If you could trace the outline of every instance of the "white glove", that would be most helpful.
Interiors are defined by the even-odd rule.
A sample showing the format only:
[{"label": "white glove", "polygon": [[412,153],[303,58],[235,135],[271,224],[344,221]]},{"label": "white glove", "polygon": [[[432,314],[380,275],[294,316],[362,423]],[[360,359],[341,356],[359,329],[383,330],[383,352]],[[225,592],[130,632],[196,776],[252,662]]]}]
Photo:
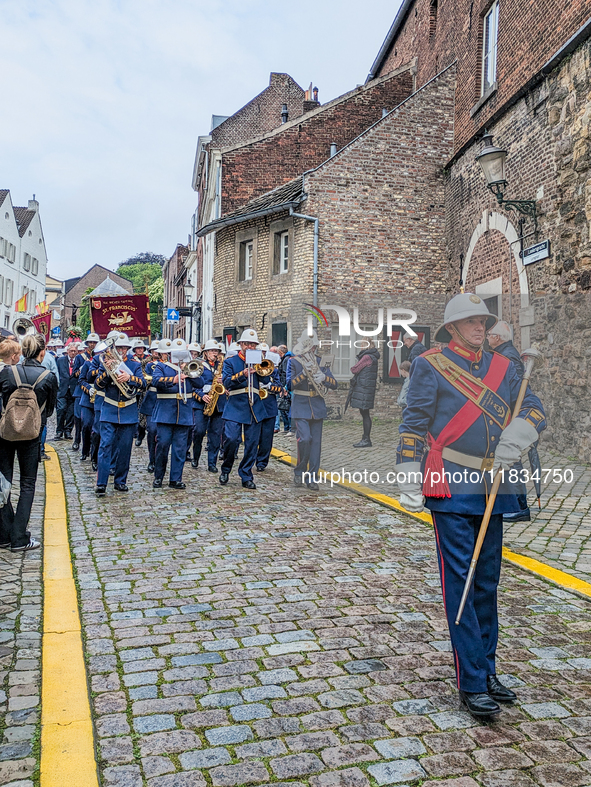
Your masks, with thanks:
[{"label": "white glove", "polygon": [[503,431],[496,449],[493,466],[493,475],[500,468],[507,470],[520,460],[523,452],[527,450],[539,437],[537,430],[530,424],[522,418],[514,418]]},{"label": "white glove", "polygon": [[202,389],[201,389],[203,393],[208,393],[211,389],[212,386],[210,385],[204,385]]},{"label": "white glove", "polygon": [[326,375],[321,371],[319,371],[313,375],[313,378],[316,382],[321,383],[326,379]]},{"label": "white glove", "polygon": [[271,385],[271,383],[259,383],[259,389],[269,389]]},{"label": "white glove", "polygon": [[[425,499],[422,493],[422,482],[417,480],[420,476],[421,462],[409,462],[396,465],[396,470],[398,477],[398,484],[400,492],[400,504],[408,511],[414,513],[421,512],[424,508]],[[406,474],[406,480],[401,480],[401,474]]]}]

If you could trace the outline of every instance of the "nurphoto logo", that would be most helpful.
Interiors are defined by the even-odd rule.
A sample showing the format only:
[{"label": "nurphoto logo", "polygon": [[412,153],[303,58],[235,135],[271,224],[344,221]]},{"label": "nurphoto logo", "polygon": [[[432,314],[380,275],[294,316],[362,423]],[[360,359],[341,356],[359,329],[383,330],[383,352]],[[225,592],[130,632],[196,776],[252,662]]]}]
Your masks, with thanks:
[{"label": "nurphoto logo", "polygon": [[[325,311],[332,311],[338,316],[338,340],[320,340],[318,344],[322,347],[337,346],[351,346],[351,325],[354,335],[365,337],[378,337],[383,334],[385,325],[387,336],[391,337],[395,326],[414,338],[418,338],[411,326],[417,321],[417,313],[411,309],[399,308],[377,308],[377,326],[372,330],[359,327],[359,307],[353,307],[353,318],[348,309],[337,305],[324,305],[320,308],[311,304],[305,303],[305,308],[309,313],[307,317],[307,335],[313,337],[315,321],[320,324],[329,327],[329,322],[326,316]],[[385,344],[392,349],[399,349],[403,346],[401,339],[395,340],[374,338],[373,342],[378,346]],[[357,348],[362,348],[368,345],[367,340],[356,339],[352,345]],[[384,321],[384,312],[386,316]]]}]

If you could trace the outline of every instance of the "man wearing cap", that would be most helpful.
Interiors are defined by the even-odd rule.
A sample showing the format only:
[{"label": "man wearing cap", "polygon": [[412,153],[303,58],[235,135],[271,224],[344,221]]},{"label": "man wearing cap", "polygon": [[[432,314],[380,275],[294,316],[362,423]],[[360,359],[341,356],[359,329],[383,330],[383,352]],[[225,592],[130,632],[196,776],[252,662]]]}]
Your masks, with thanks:
[{"label": "man wearing cap", "polygon": [[[515,491],[506,474],[545,427],[545,415],[540,401],[528,387],[519,413],[512,419],[512,411],[520,392],[520,380],[513,365],[504,356],[483,351],[485,335],[497,321],[477,294],[463,293],[451,299],[445,308],[444,323],[435,334],[435,341],[449,343],[443,350],[433,349],[416,358],[411,366],[407,402],[400,431],[396,469],[402,504],[409,512],[420,512],[425,504],[432,512],[445,609],[449,627],[460,696],[474,717],[490,717],[500,712],[499,702],[511,702],[516,695],[501,683],[496,676],[495,656],[498,636],[497,591],[501,565],[503,512],[516,510]],[[476,570],[475,578],[459,626],[455,621],[492,480],[499,467],[506,472],[496,500]]]},{"label": "man wearing cap", "polygon": [[[104,365],[100,373],[96,376],[95,387],[104,393],[100,416],[100,446],[98,454],[98,471],[95,491],[98,496],[105,494],[111,468],[114,464],[114,490],[127,493],[128,489],[126,482],[131,458],[133,438],[138,422],[137,392],[145,389],[146,385],[141,366],[137,361],[129,359],[117,368],[116,377],[117,383],[127,389],[131,395],[123,392],[115,383],[110,373]],[[115,347],[120,356],[124,358],[131,344],[127,337],[121,335],[115,342]],[[104,362],[111,365],[110,359]]]},{"label": "man wearing cap", "polygon": [[306,486],[313,491],[318,491],[317,474],[320,468],[323,421],[327,416],[327,412],[325,400],[321,393],[322,387],[336,389],[338,385],[329,368],[319,366],[321,358],[315,354],[320,341],[315,331],[311,337],[305,331],[293,349],[293,356],[289,358],[287,369],[287,387],[293,394],[291,413],[292,425],[295,419],[297,446],[297,461],[294,471],[294,482],[297,487],[302,486],[306,474]]},{"label": "man wearing cap", "polygon": [[156,389],[156,402],[151,418],[156,424],[157,436],[153,488],[161,488],[166,470],[169,452],[171,452],[171,461],[169,487],[176,489],[185,489],[186,485],[182,480],[187,447],[187,434],[193,423],[193,389],[201,386],[201,379],[189,377],[180,370],[179,362],[190,358],[185,341],[180,339],[164,339],[159,342],[158,351],[161,358],[152,371],[152,384]]},{"label": "man wearing cap", "polygon": [[[256,460],[256,468],[257,472],[263,472],[267,467],[270,457],[273,444],[275,421],[278,414],[277,395],[282,394],[284,390],[280,383],[278,364],[276,364],[271,376],[267,377],[265,381],[261,380],[259,386],[267,391],[267,396],[262,400],[266,414],[261,424],[261,433]],[[265,343],[261,343],[258,347],[262,352],[264,359],[269,351],[269,346]]]},{"label": "man wearing cap", "polygon": [[222,382],[229,395],[223,411],[224,428],[223,437],[223,460],[219,480],[222,485],[227,484],[244,429],[244,452],[238,471],[244,488],[252,490],[257,489],[253,477],[252,469],[255,462],[260,439],[261,423],[266,416],[266,412],[259,394],[259,376],[255,373],[254,366],[246,364],[246,351],[255,349],[259,343],[256,331],[252,327],[244,330],[238,342],[240,349],[238,353],[224,360],[222,372]]},{"label": "man wearing cap", "polygon": [[203,372],[201,378],[203,388],[194,391],[194,421],[191,467],[198,468],[203,439],[207,433],[208,472],[218,473],[217,464],[223,423],[222,416],[226,399],[225,394],[219,394],[214,412],[210,415],[204,415],[204,409],[211,401],[212,394],[211,390],[213,381],[220,364],[220,352],[218,343],[212,338],[205,343],[203,350]]}]

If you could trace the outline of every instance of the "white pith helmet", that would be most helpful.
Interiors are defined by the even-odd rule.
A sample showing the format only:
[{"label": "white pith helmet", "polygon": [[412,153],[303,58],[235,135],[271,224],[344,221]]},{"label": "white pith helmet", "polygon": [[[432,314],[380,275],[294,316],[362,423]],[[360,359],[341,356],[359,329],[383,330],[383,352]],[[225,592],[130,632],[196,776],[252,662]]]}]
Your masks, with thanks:
[{"label": "white pith helmet", "polygon": [[203,352],[210,350],[218,350],[220,349],[219,344],[216,340],[212,339],[208,339],[203,348]]},{"label": "white pith helmet", "polygon": [[172,341],[169,339],[161,339],[158,343],[157,348],[158,353],[170,353],[172,349]]},{"label": "white pith helmet", "polygon": [[115,340],[115,347],[118,348],[130,348],[131,346],[131,340],[124,335]]},{"label": "white pith helmet", "polygon": [[225,355],[226,353],[226,347],[224,343],[222,342],[218,342],[218,347],[221,353],[221,354]]},{"label": "white pith helmet", "polygon": [[86,343],[91,342],[97,342],[97,344],[100,340],[100,336],[96,333],[91,333],[87,336]]},{"label": "white pith helmet", "polygon": [[245,342],[253,342],[257,344],[259,343],[259,339],[255,330],[251,328],[246,328],[243,332],[241,336],[238,340],[238,343]]},{"label": "white pith helmet", "polygon": [[263,342],[264,343],[259,343],[259,344],[256,349],[266,352],[269,351],[269,346],[268,344]]},{"label": "white pith helmet", "polygon": [[460,293],[452,298],[447,304],[445,308],[443,324],[437,329],[434,337],[435,341],[445,343],[451,341],[452,337],[450,333],[445,326],[448,324],[471,317],[483,316],[487,318],[486,323],[486,329],[487,331],[494,327],[498,321],[497,317],[489,312],[488,308],[480,296],[470,293]]},{"label": "white pith helmet", "polygon": [[189,351],[195,352],[199,352],[203,351],[201,345],[197,342],[192,342],[186,346]]}]

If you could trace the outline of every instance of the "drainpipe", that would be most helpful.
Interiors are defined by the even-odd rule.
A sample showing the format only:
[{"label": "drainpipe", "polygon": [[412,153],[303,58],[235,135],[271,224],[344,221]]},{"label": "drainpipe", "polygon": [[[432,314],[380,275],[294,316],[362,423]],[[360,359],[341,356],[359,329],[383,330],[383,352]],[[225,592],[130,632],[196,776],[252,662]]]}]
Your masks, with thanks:
[{"label": "drainpipe", "polygon": [[297,213],[293,211],[293,208],[290,208],[290,216],[308,221],[314,222],[314,235],[313,258],[313,305],[317,307],[318,293],[318,250],[319,228],[319,218],[308,215]]}]

